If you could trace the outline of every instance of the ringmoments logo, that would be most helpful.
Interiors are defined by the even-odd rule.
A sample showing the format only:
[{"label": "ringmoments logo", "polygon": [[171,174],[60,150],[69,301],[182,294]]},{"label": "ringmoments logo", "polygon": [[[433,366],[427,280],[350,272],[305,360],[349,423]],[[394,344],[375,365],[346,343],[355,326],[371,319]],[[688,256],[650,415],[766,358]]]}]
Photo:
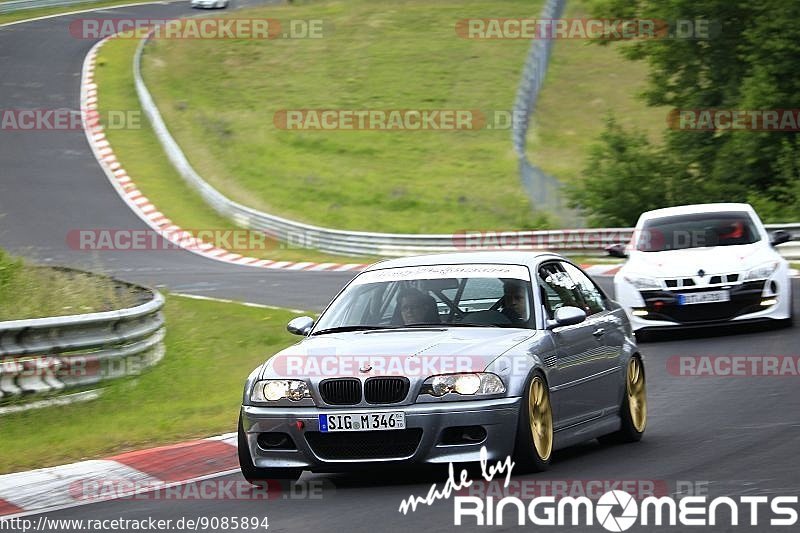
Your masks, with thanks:
[{"label": "ringmoments logo", "polygon": [[[401,502],[398,511],[405,515],[421,506],[429,506],[453,496],[454,525],[467,527],[506,525],[565,526],[600,525],[607,531],[618,532],[626,531],[636,524],[662,526],[714,526],[719,524],[735,526],[746,525],[794,526],[798,521],[798,496],[740,496],[736,498],[724,496],[711,498],[701,494],[704,483],[700,483],[686,495],[675,498],[660,495],[663,485],[652,480],[616,481],[628,488],[631,481],[639,499],[626,490],[615,488],[606,491],[594,500],[586,496],[571,496],[540,495],[524,500],[517,496],[490,497],[483,489],[493,485],[496,475],[506,491],[511,485],[511,476],[515,464],[508,455],[504,460],[490,464],[486,447],[482,446],[480,452],[481,480],[478,490],[482,495],[470,495],[476,483],[464,468],[457,476],[453,464],[449,462],[449,475],[441,488],[434,482],[425,496],[410,495]],[[567,484],[582,491],[604,481],[595,480]],[[677,494],[683,494],[683,489],[693,487],[683,482],[676,482]],[[741,520],[741,515],[749,516],[749,520]]]},{"label": "ringmoments logo", "polygon": [[[647,497],[638,502],[630,493],[623,490],[612,490],[605,493],[595,502],[586,497],[566,497],[558,499],[552,496],[537,497],[527,502],[513,496],[496,499],[490,497],[456,496],[454,500],[454,522],[455,526],[529,525],[543,526],[586,525],[601,525],[606,531],[619,532],[626,531],[636,524],[662,526],[714,526],[720,524],[735,526],[746,525],[792,526],[798,523],[798,496],[781,496],[769,498],[765,496],[718,497],[710,499],[706,496],[686,496],[677,500],[671,497]],[[739,516],[746,513],[750,516],[746,524]]]}]

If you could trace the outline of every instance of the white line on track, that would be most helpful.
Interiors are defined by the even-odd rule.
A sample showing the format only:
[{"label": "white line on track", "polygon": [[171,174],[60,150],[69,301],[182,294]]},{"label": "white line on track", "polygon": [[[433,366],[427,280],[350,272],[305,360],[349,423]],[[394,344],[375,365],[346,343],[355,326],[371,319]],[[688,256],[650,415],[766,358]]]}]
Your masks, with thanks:
[{"label": "white line on track", "polygon": [[221,303],[229,303],[243,305],[249,307],[277,310],[284,310],[300,314],[307,313],[307,311],[303,310],[274,306],[251,302],[239,301],[228,299],[183,293],[170,292],[170,296],[175,296],[192,299],[209,301]]}]

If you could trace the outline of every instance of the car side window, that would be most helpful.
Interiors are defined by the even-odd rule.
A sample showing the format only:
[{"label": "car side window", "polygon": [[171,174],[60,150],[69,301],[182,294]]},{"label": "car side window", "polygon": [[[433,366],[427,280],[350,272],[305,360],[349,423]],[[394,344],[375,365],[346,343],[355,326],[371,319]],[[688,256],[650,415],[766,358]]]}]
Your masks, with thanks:
[{"label": "car side window", "polygon": [[562,263],[565,270],[574,282],[576,287],[581,294],[584,304],[583,310],[589,315],[601,312],[607,309],[603,295],[597,288],[590,278],[579,269],[570,263]]},{"label": "car side window", "polygon": [[538,272],[542,291],[542,300],[549,319],[553,319],[555,311],[559,308],[565,306],[572,306],[585,309],[585,306],[582,295],[575,283],[566,272],[560,262],[552,262],[541,265]]}]

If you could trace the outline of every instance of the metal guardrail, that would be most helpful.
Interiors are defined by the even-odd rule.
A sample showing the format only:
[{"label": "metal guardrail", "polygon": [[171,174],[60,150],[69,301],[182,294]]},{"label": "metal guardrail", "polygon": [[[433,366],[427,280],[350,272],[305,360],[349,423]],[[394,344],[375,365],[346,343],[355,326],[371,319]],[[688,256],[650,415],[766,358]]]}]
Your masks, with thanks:
[{"label": "metal guardrail", "polygon": [[44,393],[55,393],[68,389],[87,387],[106,380],[136,374],[160,361],[164,355],[163,341],[165,330],[163,312],[164,298],[159,292],[118,281],[121,286],[139,291],[141,304],[126,309],[77,315],[8,321],[0,322],[0,403],[38,397]]},{"label": "metal guardrail", "polygon": [[0,2],[0,14],[8,13],[39,8],[66,6],[77,4],[99,2],[104,0],[8,0],[10,1]]},{"label": "metal guardrail", "polygon": [[[795,260],[800,260],[800,242],[788,242],[777,247],[778,252],[786,259]],[[800,238],[800,237],[795,237],[795,239]]]},{"label": "metal guardrail", "polygon": [[[329,253],[356,256],[399,256],[423,253],[457,251],[465,248],[458,237],[451,234],[397,234],[336,230],[297,222],[249,208],[226,197],[201,177],[193,168],[178,144],[170,133],[141,75],[141,59],[150,34],[138,46],[134,59],[134,77],[136,89],[141,105],[170,161],[185,181],[200,194],[206,203],[219,213],[241,227],[263,231],[278,240],[299,247],[315,249]],[[568,250],[572,248],[557,245],[558,241],[563,239],[563,232],[532,231],[528,232],[517,232],[523,237],[552,242],[555,249]],[[575,250],[601,250],[595,247],[578,246]],[[594,230],[576,230],[596,233]]]},{"label": "metal guardrail", "polygon": [[[533,39],[525,63],[513,110],[512,143],[519,160],[520,178],[533,207],[547,211],[561,211],[561,184],[559,180],[547,174],[528,160],[526,152],[527,136],[531,117],[535,109],[539,93],[544,81],[553,44],[553,39]],[[547,0],[540,16],[541,20],[550,20],[560,18],[567,0]]]},{"label": "metal guardrail", "polygon": [[[469,250],[494,247],[550,250],[568,253],[603,254],[606,246],[617,243],[627,243],[630,239],[633,228],[479,232],[463,234],[395,234],[337,230],[301,223],[258,211],[233,201],[222,194],[206,181],[194,170],[178,144],[170,133],[141,75],[141,62],[145,47],[149,39],[149,35],[139,43],[134,59],[134,76],[136,89],[141,105],[170,161],[185,181],[217,212],[241,227],[263,231],[278,240],[302,248],[308,248],[336,254],[391,257],[418,254]],[[538,92],[547,55],[538,54],[541,65],[525,77]],[[544,14],[553,19],[560,13],[564,0],[549,0]],[[800,238],[800,224],[767,226],[771,229],[787,229],[793,232],[796,239]],[[794,257],[800,257],[800,251],[791,243],[780,246]],[[524,132],[515,132],[515,143],[522,142],[519,153],[524,160]],[[520,105],[533,105],[529,98],[518,99]],[[546,40],[538,42],[551,43]]]}]

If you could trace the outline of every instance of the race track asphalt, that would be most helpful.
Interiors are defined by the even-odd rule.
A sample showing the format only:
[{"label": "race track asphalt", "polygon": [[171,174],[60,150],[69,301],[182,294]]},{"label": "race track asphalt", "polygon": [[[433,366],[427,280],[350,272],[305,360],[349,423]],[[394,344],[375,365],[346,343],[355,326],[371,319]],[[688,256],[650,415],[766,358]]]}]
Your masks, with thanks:
[{"label": "race track asphalt", "polygon": [[[544,474],[515,476],[515,481],[572,480],[651,480],[676,492],[683,482],[693,483],[713,496],[800,495],[800,469],[796,461],[800,443],[800,391],[798,377],[688,377],[669,372],[666,361],[681,355],[798,355],[800,329],[737,328],[726,331],[671,334],[661,341],[642,344],[647,366],[650,418],[644,441],[624,446],[603,446],[594,441],[556,453],[551,470]],[[66,246],[66,231],[77,228],[145,228],[144,224],[120,200],[96,162],[82,132],[0,132],[0,245],[38,261],[101,269],[129,280],[168,287],[175,291],[315,310],[319,310],[353,274],[271,271],[217,263],[186,252],[115,252],[90,256]],[[169,519],[211,517],[269,517],[270,531],[443,531],[453,528],[453,502],[441,501],[405,516],[397,512],[402,499],[412,494],[424,497],[431,483],[445,480],[441,471],[375,472],[356,475],[305,474],[302,483],[324,483],[321,499],[283,493],[268,502],[233,499],[201,500],[117,500],[46,513],[48,518],[137,519]],[[67,30],[70,16],[0,28],[0,108],[68,107],[77,110],[81,64],[93,42],[72,38]],[[101,11],[101,16],[164,17],[191,13],[187,2]],[[718,531],[769,531],[768,526],[721,526],[706,529]],[[589,527],[547,526],[536,530],[605,531],[597,525]],[[633,530],[682,531],[686,528],[634,526]],[[800,287],[795,279],[794,290],[796,309]],[[608,277],[597,281],[609,289]],[[221,479],[242,481],[236,474]],[[516,529],[509,524],[493,530]],[[745,524],[750,513],[741,512]]]},{"label": "race track asphalt", "polygon": [[[65,264],[105,271],[127,280],[154,286],[165,285],[172,291],[240,300],[318,311],[354,273],[318,272],[301,273],[234,266],[204,258],[192,253],[178,250],[88,252],[71,249],[67,243],[68,231],[87,228],[142,230],[148,228],[118,196],[92,154],[83,131],[22,131],[0,130],[0,246],[43,263]],[[166,18],[199,13],[190,8],[187,0],[165,5],[155,4],[53,18],[0,28],[0,106],[6,109],[69,108],[78,113],[82,62],[95,41],[74,38],[69,31],[70,21],[81,17],[120,18]],[[237,0],[236,7],[242,7],[263,2]]]}]

